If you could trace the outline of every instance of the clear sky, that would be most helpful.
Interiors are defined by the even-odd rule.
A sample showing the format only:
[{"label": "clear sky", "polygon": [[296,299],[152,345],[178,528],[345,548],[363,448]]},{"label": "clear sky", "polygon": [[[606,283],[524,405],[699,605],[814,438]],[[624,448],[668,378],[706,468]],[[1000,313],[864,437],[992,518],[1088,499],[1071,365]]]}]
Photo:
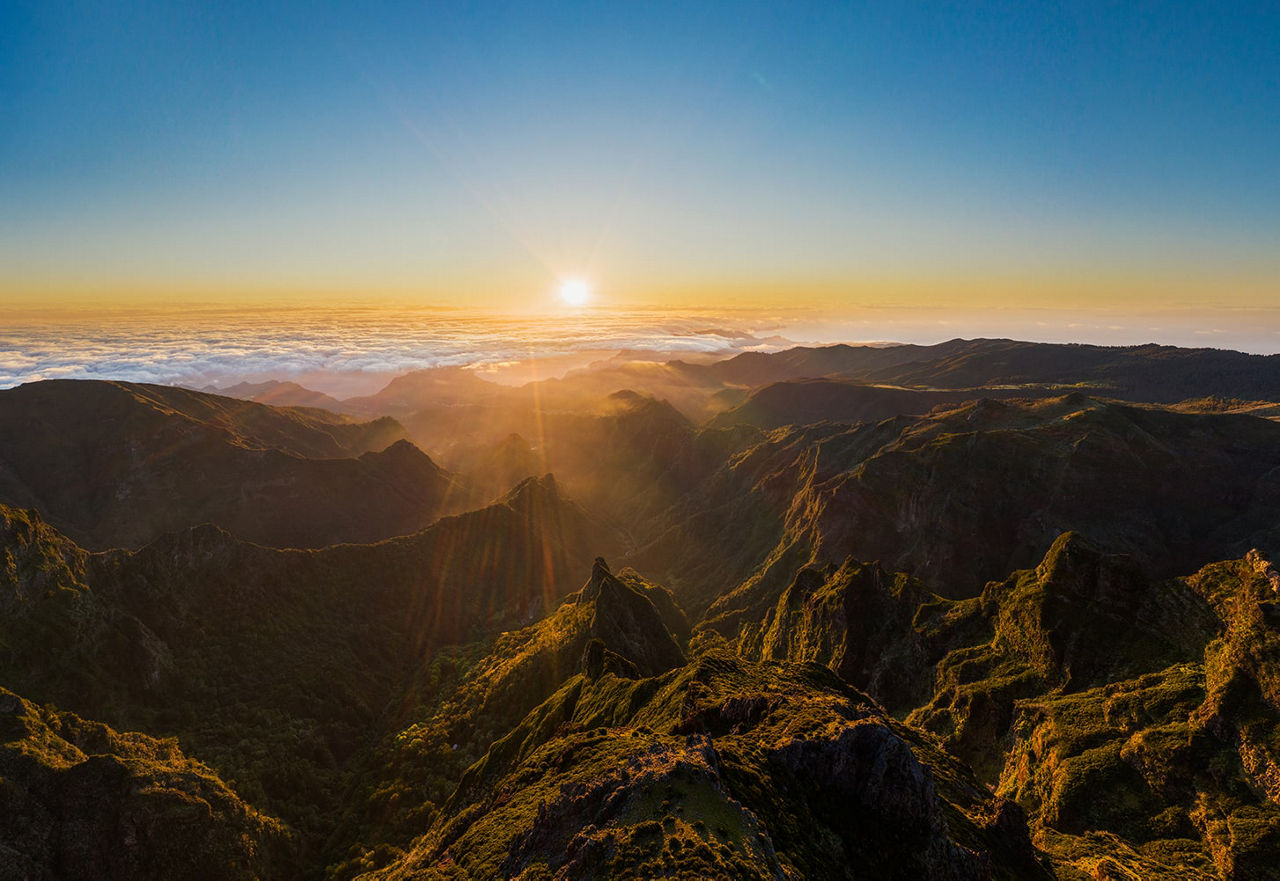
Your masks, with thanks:
[{"label": "clear sky", "polygon": [[622,303],[800,303],[907,307],[1094,306],[1219,308],[1280,306],[1280,4],[1147,2],[869,3],[634,2],[630,3],[56,3],[0,2],[0,297],[12,303],[155,296],[171,302],[332,295],[514,308],[538,300],[566,274],[590,277],[601,300]]}]

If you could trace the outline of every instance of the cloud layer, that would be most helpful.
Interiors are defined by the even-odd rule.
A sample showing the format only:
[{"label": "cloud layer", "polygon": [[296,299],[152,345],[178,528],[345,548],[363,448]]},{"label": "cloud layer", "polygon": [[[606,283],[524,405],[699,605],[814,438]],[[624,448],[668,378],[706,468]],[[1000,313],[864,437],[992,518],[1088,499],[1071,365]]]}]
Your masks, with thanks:
[{"label": "cloud layer", "polygon": [[51,378],[112,379],[200,387],[266,379],[305,379],[314,387],[339,391],[365,391],[381,385],[388,376],[420,368],[506,362],[578,352],[628,349],[668,353],[704,354],[776,349],[790,345],[789,341],[758,330],[758,323],[721,315],[691,314],[664,315],[655,312],[585,313],[555,316],[497,317],[447,310],[397,310],[381,308],[332,308],[324,309],[267,309],[247,311],[142,312],[18,319],[0,330],[0,388]]},{"label": "cloud layer", "polygon": [[[783,312],[657,310],[591,310],[553,315],[497,316],[461,310],[372,307],[279,308],[0,314],[0,389],[36,380],[63,378],[115,379],[197,387],[287,378],[339,397],[373,393],[394,376],[409,370],[443,366],[490,365],[583,353],[635,350],[687,357],[778,350],[800,339],[820,343],[881,340],[932,343],[955,337],[1006,337],[1053,342],[1088,342],[1115,346],[1155,342],[1178,345],[1228,347],[1265,354],[1280,350],[1280,309],[1181,311],[1139,314],[1127,311],[1010,309],[974,311],[851,308],[842,315],[799,309]],[[572,359],[558,358],[559,370],[572,366]]]}]

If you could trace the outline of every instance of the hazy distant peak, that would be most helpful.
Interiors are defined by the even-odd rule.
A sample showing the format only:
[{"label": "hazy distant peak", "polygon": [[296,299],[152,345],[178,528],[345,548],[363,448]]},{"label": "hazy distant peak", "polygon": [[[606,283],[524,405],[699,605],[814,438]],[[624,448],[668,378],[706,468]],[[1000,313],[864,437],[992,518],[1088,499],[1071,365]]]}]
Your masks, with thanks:
[{"label": "hazy distant peak", "polygon": [[522,508],[533,502],[559,501],[560,497],[557,483],[553,474],[548,473],[540,477],[529,477],[521,481],[505,495],[500,503],[516,508]]}]

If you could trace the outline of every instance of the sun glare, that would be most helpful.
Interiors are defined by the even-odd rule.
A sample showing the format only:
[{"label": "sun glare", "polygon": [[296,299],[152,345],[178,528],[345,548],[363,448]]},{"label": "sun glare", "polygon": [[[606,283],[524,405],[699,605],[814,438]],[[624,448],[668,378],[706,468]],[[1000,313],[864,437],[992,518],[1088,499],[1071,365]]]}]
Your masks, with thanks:
[{"label": "sun glare", "polygon": [[565,279],[560,285],[558,294],[560,299],[565,305],[577,307],[584,306],[590,300],[592,291],[588,282],[582,279]]}]

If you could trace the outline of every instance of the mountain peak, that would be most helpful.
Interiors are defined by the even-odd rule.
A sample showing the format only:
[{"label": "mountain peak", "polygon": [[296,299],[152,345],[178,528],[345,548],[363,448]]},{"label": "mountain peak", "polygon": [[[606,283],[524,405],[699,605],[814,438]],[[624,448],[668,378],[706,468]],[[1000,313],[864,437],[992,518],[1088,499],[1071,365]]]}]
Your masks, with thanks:
[{"label": "mountain peak", "polygon": [[548,473],[540,477],[528,477],[521,481],[504,496],[500,503],[520,510],[536,504],[559,503],[562,499],[556,479],[553,474]]},{"label": "mountain peak", "polygon": [[[661,613],[651,599],[612,575],[604,559],[597,557],[593,565],[590,579],[580,595],[579,602],[594,602],[594,611],[589,630],[592,641],[603,644],[596,654],[605,649],[628,662],[641,677],[658,675],[685,663],[684,655],[665,623]],[[589,651],[587,659],[589,669],[591,657]]]}]

